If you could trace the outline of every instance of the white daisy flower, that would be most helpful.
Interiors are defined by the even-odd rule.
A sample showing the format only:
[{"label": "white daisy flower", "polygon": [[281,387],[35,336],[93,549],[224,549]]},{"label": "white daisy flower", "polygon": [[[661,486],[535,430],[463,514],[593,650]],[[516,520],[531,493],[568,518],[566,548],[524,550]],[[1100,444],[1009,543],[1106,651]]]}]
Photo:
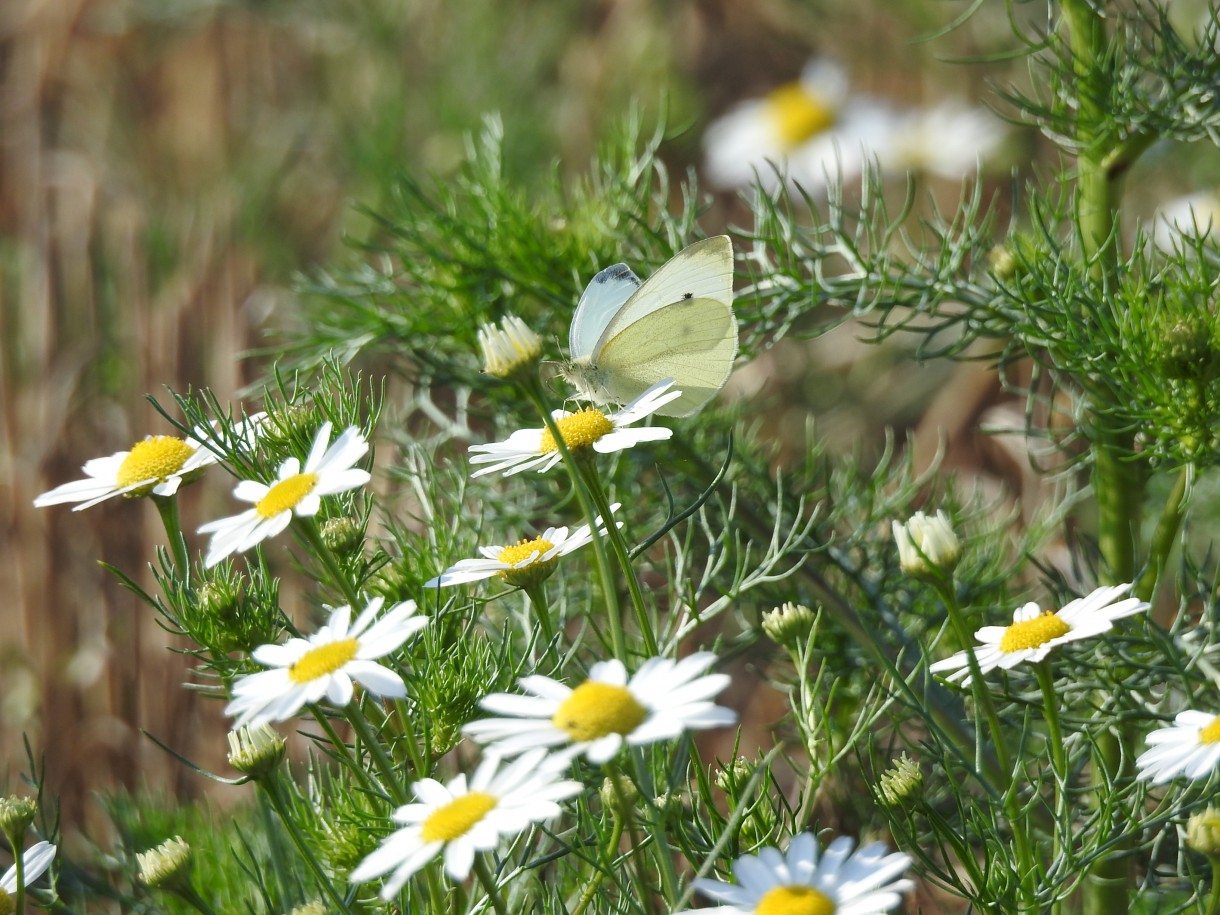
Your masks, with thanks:
[{"label": "white daisy flower", "polygon": [[[1015,611],[1012,624],[1008,626],[989,626],[976,631],[976,638],[982,646],[975,649],[980,672],[985,674],[997,668],[1009,669],[1024,661],[1035,663],[1042,660],[1057,646],[1096,635],[1112,629],[1113,621],[1148,609],[1150,604],[1133,597],[1117,600],[1134,585],[1127,583],[1098,588],[1086,597],[1075,599],[1058,611],[1042,611],[1036,603],[1030,602]],[[950,681],[959,680],[964,687],[971,683],[969,656],[965,650],[929,666],[932,672],[953,671],[945,678]]]},{"label": "white daisy flower", "polygon": [[225,710],[226,715],[238,716],[233,729],[285,720],[296,714],[304,705],[325,699],[337,707],[345,706],[353,699],[353,679],[378,696],[396,699],[406,697],[406,688],[399,674],[371,660],[390,654],[427,623],[429,617],[415,616],[415,601],[405,601],[392,606],[382,619],[372,622],[384,603],[381,597],[372,598],[358,618],[349,625],[351,609],[345,605],[334,609],[326,625],[307,639],[296,637],[283,644],[262,645],[251,653],[253,660],[272,669],[240,677],[231,689],[234,697]]},{"label": "white daisy flower", "polygon": [[723,904],[717,907],[687,911],[719,915],[761,915],[765,913],[822,913],[838,915],[873,915],[891,910],[901,902],[902,894],[911,889],[914,882],[901,876],[912,862],[905,853],[888,853],[884,843],[874,843],[861,848],[853,854],[854,841],[849,837],[836,837],[820,856],[814,834],[806,832],[793,837],[785,854],[774,848],[763,848],[758,855],[745,855],[735,860],[732,870],[738,882],[733,884],[713,879],[697,879],[694,884],[698,891]]},{"label": "white daisy flower", "polygon": [[1149,749],[1139,756],[1136,762],[1139,778],[1151,780],[1155,784],[1162,784],[1182,773],[1192,780],[1202,779],[1209,775],[1220,762],[1220,716],[1203,711],[1185,710],[1176,715],[1173,725],[1161,728],[1150,733],[1146,739]]},{"label": "white daisy flower", "polygon": [[[466,584],[493,577],[500,577],[513,586],[523,588],[539,584],[552,574],[560,558],[590,543],[594,537],[590,525],[584,524],[569,533],[567,527],[549,528],[540,536],[530,539],[523,539],[512,545],[479,547],[479,551],[485,558],[460,560],[436,577],[424,583],[423,587],[438,588]],[[605,529],[601,517],[596,519],[599,536]],[[619,502],[609,506],[615,512],[620,506]]]},{"label": "white daisy flower", "polygon": [[1007,138],[1007,126],[986,108],[969,106],[953,102],[944,102],[931,107],[908,110],[898,118],[887,141],[874,149],[882,169],[891,172],[923,171],[948,179],[958,179],[977,170],[980,162],[996,155]]},{"label": "white daisy flower", "polygon": [[483,359],[484,370],[487,374],[500,378],[509,378],[535,366],[541,354],[541,338],[523,321],[515,316],[508,316],[498,325],[491,323],[483,324],[478,331],[478,339]]},{"label": "white daisy flower", "polygon": [[[592,406],[574,414],[561,410],[553,411],[552,415],[568,448],[574,451],[589,447],[599,453],[609,453],[629,448],[641,442],[665,440],[672,436],[672,430],[664,427],[626,428],[632,424],[650,415],[666,404],[680,397],[682,392],[670,389],[674,383],[672,379],[665,379],[649,389],[619,411],[606,414]],[[548,471],[560,461],[561,455],[549,429],[520,429],[503,442],[471,446],[471,464],[491,464],[474,472],[472,477],[500,471],[508,475],[535,468],[540,472]]]},{"label": "white daisy flower", "polygon": [[892,533],[898,549],[900,565],[905,573],[915,578],[934,577],[939,573],[951,572],[959,560],[961,551],[960,542],[946,513],[941,509],[932,518],[918,510],[906,523],[892,522]]},{"label": "white daisy flower", "polygon": [[[215,440],[209,429],[198,428],[193,437],[181,438],[169,435],[149,436],[133,445],[130,450],[118,452],[108,457],[92,459],[82,467],[87,479],[64,484],[37,497],[33,505],[40,507],[71,502],[80,502],[72,510],[79,511],[119,495],[132,498],[152,495],[162,497],[174,496],[182,484],[196,480],[205,467],[220,461],[218,454],[205,445],[204,441]],[[255,434],[266,417],[266,413],[259,413],[234,426],[235,438],[244,439],[252,448]]]},{"label": "white daisy flower", "polygon": [[315,515],[321,507],[320,497],[350,490],[368,483],[371,478],[369,472],[352,466],[367,453],[369,446],[359,428],[350,426],[329,446],[331,423],[327,422],[319,429],[303,469],[295,456],[281,464],[277,480],[271,485],[249,480],[240,481],[232,494],[240,500],[255,503],[252,508],[240,514],[210,522],[200,527],[199,533],[213,533],[205,561],[206,567],[212,567],[232,553],[246,551],[262,541],[283,531],[294,515],[302,517]]},{"label": "white daisy flower", "polygon": [[1220,223],[1220,193],[1212,190],[1206,190],[1175,198],[1158,208],[1152,217],[1151,243],[1164,252],[1170,253],[1184,245],[1184,239],[1207,238]]},{"label": "white daisy flower", "polygon": [[467,784],[466,774],[460,774],[444,785],[430,777],[411,786],[419,802],[399,807],[392,818],[403,827],[386,838],[378,849],[366,857],[349,876],[352,883],[362,883],[390,873],[379,894],[386,900],[393,898],[408,879],[443,851],[445,872],[455,881],[465,880],[472,868],[475,852],[496,848],[501,837],[521,833],[532,823],[546,821],[562,813],[558,803],[577,794],[583,789],[577,781],[559,780],[560,766],[540,749],[524,755],[501,768],[501,760],[496,754],[485,757]]},{"label": "white daisy flower", "polygon": [[789,157],[813,138],[830,130],[838,121],[848,95],[848,80],[844,69],[829,61],[815,60],[807,64],[798,81],[780,86],[763,98],[744,101],[710,124],[704,137],[706,175],[712,184],[728,189],[748,186],[758,180],[769,190],[774,190],[778,182],[775,166],[783,169]]},{"label": "white daisy flower", "polygon": [[[27,848],[22,854],[23,876],[23,883],[27,888],[47,871],[57,852],[56,847],[49,842],[41,841]],[[0,876],[0,911],[6,910],[2,903],[17,890],[17,871],[15,863]]]},{"label": "white daisy flower", "polygon": [[484,710],[512,717],[483,719],[466,724],[463,733],[505,755],[513,755],[532,748],[568,745],[567,758],[584,753],[592,763],[605,763],[614,757],[624,744],[641,745],[678,737],[683,731],[734,725],[737,713],[709,701],[728,685],[730,678],[724,674],[702,675],[717,659],[711,652],[700,652],[678,661],[658,657],[647,660],[629,681],[624,665],[618,660],[601,661],[591,667],[588,679],[574,689],[541,675],[526,676],[518,682],[529,696],[500,693],[488,695],[479,703]]}]

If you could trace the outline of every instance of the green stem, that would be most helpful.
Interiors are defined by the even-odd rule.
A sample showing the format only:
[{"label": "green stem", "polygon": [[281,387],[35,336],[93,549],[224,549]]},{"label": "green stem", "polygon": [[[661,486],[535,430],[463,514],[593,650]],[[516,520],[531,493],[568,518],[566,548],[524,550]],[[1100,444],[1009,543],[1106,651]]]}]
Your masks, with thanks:
[{"label": "green stem", "polygon": [[346,743],[340,736],[322,710],[316,705],[309,705],[315,719],[325,732],[331,744],[342,757],[350,770],[354,772],[359,779],[363,781],[370,792],[388,797],[390,793],[389,788],[380,784],[356,758]]},{"label": "green stem", "polygon": [[191,569],[185,537],[181,529],[177,493],[165,497],[152,495],[152,500],[156,506],[164,526],[174,558],[175,565],[183,579],[184,588],[190,589]]},{"label": "green stem", "polygon": [[354,615],[358,615],[364,609],[357,591],[343,570],[338,560],[322,538],[316,518],[302,518],[298,528],[313,548],[316,555],[326,568],[331,584],[339,589]]},{"label": "green stem", "polygon": [[644,859],[642,854],[643,842],[635,815],[633,803],[623,790],[622,780],[624,776],[614,760],[603,763],[603,769],[614,793],[617,806],[616,815],[622,818],[631,843],[631,851],[629,856],[633,864],[638,900],[646,912],[655,911],[654,896],[644,864]]},{"label": "green stem", "polygon": [[19,841],[19,837],[9,836],[11,846],[14,859],[14,876],[16,883],[14,893],[15,915],[25,915],[25,863],[23,859],[23,849]]},{"label": "green stem", "polygon": [[1133,594],[1141,600],[1150,601],[1154,593],[1170,553],[1174,546],[1189,503],[1195,475],[1194,464],[1188,464],[1181,468],[1158,522],[1151,541],[1148,564],[1136,585]]},{"label": "green stem", "polygon": [[623,817],[612,813],[612,823],[611,832],[603,850],[603,866],[597,868],[582,891],[577,904],[570,915],[582,915],[591,903],[605,880],[608,872],[612,869],[615,856],[622,837],[624,825]]},{"label": "green stem", "polygon": [[349,908],[316,858],[311,847],[301,834],[295,822],[289,814],[286,803],[281,795],[280,776],[278,772],[258,782],[259,787],[263,789],[270,800],[292,841],[308,867],[313,874],[319,887],[335,907],[337,911],[351,915]]},{"label": "green stem", "polygon": [[555,644],[556,639],[554,623],[551,616],[549,603],[546,597],[544,585],[540,584],[522,588],[529,598],[535,614],[543,631],[543,636],[548,646]]},{"label": "green stem", "polygon": [[629,550],[619,528],[613,521],[610,505],[595,465],[591,463],[584,463],[583,468],[588,487],[597,507],[613,552],[621,568],[636,614],[641,636],[644,640],[645,653],[650,656],[658,655],[659,649],[648,613],[648,609],[637,577],[633,568]]},{"label": "green stem", "polygon": [[188,884],[183,887],[172,889],[173,892],[197,910],[205,915],[217,915],[216,911],[204,900],[194,888]]},{"label": "green stem", "polygon": [[[538,411],[553,439],[568,473],[587,522],[592,528],[595,524],[598,513],[575,459],[547,406],[543,392],[536,377],[531,377],[528,382],[522,383],[521,387]],[[628,659],[617,589],[603,538],[595,535],[591,541],[596,569],[606,605],[606,617],[610,628],[611,648],[615,658],[625,663]]]},{"label": "green stem", "polygon": [[1068,804],[1068,782],[1070,775],[1058,706],[1058,695],[1055,689],[1053,672],[1048,661],[1044,660],[1034,664],[1035,673],[1042,693],[1044,718],[1047,728],[1047,741],[1050,752],[1052,770],[1055,781],[1055,796],[1054,800],[1055,820],[1053,832],[1053,853],[1057,857],[1061,848],[1061,836],[1069,833],[1070,828]]},{"label": "green stem", "polygon": [[497,915],[509,915],[498,889],[495,880],[481,854],[476,852],[473,867],[475,874],[482,885]]},{"label": "green stem", "polygon": [[351,702],[345,711],[345,716],[352,725],[381,772],[384,783],[393,801],[398,805],[408,804],[408,796],[405,788],[401,783],[393,762],[357,702]]}]

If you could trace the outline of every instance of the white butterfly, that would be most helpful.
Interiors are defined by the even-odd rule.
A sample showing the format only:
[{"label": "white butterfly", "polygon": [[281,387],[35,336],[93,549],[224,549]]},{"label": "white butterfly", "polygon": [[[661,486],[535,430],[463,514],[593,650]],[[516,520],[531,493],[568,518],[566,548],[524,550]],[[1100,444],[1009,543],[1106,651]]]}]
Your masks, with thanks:
[{"label": "white butterfly", "polygon": [[671,378],[683,395],[657,411],[670,416],[690,416],[711,399],[727,382],[737,350],[737,323],[732,309],[733,257],[729,236],[716,236],[688,246],[663,265],[644,283],[623,263],[600,270],[582,294],[569,331],[570,361],[560,365],[560,373],[577,387],[582,396],[598,403],[628,403],[662,379]]}]

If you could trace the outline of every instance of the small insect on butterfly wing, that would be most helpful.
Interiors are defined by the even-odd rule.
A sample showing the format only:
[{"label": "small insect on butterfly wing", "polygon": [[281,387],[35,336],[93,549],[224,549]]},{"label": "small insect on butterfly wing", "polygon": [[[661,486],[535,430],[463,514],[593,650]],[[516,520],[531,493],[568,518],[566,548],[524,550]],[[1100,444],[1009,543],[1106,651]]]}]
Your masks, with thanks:
[{"label": "small insect on butterfly wing", "polygon": [[641,285],[641,281],[626,264],[619,263],[601,270],[590,282],[581,296],[570,327],[569,344],[569,355],[572,360],[592,356],[594,348],[614,314],[625,304]]},{"label": "small insect on butterfly wing", "polygon": [[729,304],[716,299],[693,298],[680,300],[650,313],[647,319],[629,325],[605,344],[598,366],[609,396],[617,402],[629,402],[663,378],[674,378],[683,395],[657,411],[664,415],[679,417],[691,415],[709,401],[724,385],[731,371],[737,348],[736,322]]},{"label": "small insect on butterfly wing", "polygon": [[[714,299],[731,309],[732,298],[733,264],[731,244],[728,236],[717,236],[694,243],[682,250],[651,275],[609,319],[591,352],[593,363],[599,363],[601,353],[608,343],[626,328],[653,312],[683,300]],[[734,330],[733,338],[735,349],[736,334]],[[575,322],[572,333],[576,332]]]}]

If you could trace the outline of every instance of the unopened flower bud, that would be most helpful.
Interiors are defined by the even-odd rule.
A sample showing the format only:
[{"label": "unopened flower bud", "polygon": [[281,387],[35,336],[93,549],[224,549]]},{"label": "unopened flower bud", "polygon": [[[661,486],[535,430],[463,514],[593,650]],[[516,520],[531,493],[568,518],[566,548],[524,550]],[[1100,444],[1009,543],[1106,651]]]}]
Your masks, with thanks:
[{"label": "unopened flower bud", "polygon": [[748,781],[753,773],[755,766],[744,757],[738,756],[726,767],[721,769],[714,777],[714,783],[718,789],[730,795],[734,795],[736,791]]},{"label": "unopened flower bud", "polygon": [[22,847],[22,840],[37,811],[37,802],[32,798],[20,796],[9,796],[0,799],[0,831],[10,842],[14,848]]},{"label": "unopened flower bud", "polygon": [[533,368],[537,363],[541,354],[541,339],[522,320],[514,316],[508,316],[499,325],[485,324],[478,330],[478,338],[486,373],[498,378],[507,379]]},{"label": "unopened flower bud", "polygon": [[918,796],[922,788],[923,778],[922,771],[916,762],[908,757],[905,752],[900,757],[892,761],[892,765],[880,776],[878,790],[883,802],[890,806],[896,807],[909,806]]},{"label": "unopened flower bud", "polygon": [[817,615],[808,606],[786,602],[781,606],[763,614],[762,627],[767,636],[780,645],[791,650],[795,650],[805,645],[816,623]]},{"label": "unopened flower bud", "polygon": [[180,837],[174,837],[154,848],[137,854],[138,878],[142,883],[151,888],[177,889],[189,886],[189,870],[192,852],[189,844]]},{"label": "unopened flower bud", "polygon": [[342,557],[348,557],[358,552],[363,545],[364,532],[363,527],[357,519],[345,516],[327,519],[321,526],[321,537],[326,546],[336,555]]},{"label": "unopened flower bud", "polygon": [[1220,809],[1209,807],[1192,815],[1187,821],[1186,832],[1187,845],[1192,849],[1214,859],[1220,859]]},{"label": "unopened flower bud", "polygon": [[598,792],[603,804],[609,809],[613,811],[616,817],[625,817],[634,808],[639,798],[638,788],[624,775],[607,776]]},{"label": "unopened flower bud", "polygon": [[960,557],[960,543],[945,512],[939,509],[935,516],[930,517],[922,512],[917,512],[904,524],[892,522],[893,535],[898,548],[901,568],[907,574],[916,579],[934,579],[952,572]]},{"label": "unopened flower bud", "polygon": [[255,780],[262,778],[276,769],[284,758],[287,741],[268,725],[259,725],[252,727],[244,726],[229,732],[228,737],[230,748],[228,759],[230,765],[234,768]]}]

